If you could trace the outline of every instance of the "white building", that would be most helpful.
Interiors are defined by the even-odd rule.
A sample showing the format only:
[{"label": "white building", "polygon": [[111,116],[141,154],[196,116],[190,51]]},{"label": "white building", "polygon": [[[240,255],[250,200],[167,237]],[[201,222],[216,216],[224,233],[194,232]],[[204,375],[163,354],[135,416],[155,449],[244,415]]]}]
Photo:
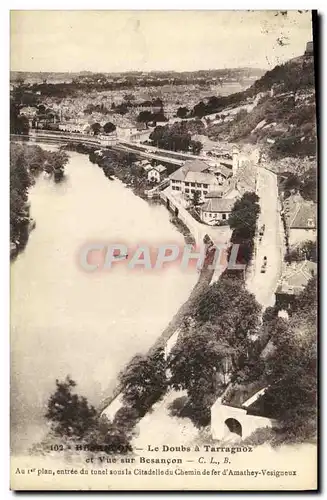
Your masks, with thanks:
[{"label": "white building", "polygon": [[130,125],[120,125],[116,128],[118,140],[132,141],[132,136],[136,134],[137,134],[138,131],[136,126]]},{"label": "white building", "polygon": [[84,134],[89,132],[90,128],[89,124],[84,122],[70,121],[72,122],[62,122],[58,124],[58,126],[59,130],[72,133],[84,133]]},{"label": "white building", "polygon": [[35,117],[38,113],[38,109],[36,107],[32,106],[25,106],[20,109],[20,115],[22,116],[26,116],[27,118],[31,118]]},{"label": "white building", "polygon": [[148,170],[148,180],[152,182],[156,182],[159,183],[162,179],[166,171],[166,167],[163,167],[165,166],[159,164],[159,165],[151,167],[152,168]]},{"label": "white building", "polygon": [[170,185],[172,191],[179,191],[184,197],[186,200],[192,198],[195,192],[200,192],[200,200],[204,200],[205,196],[209,191],[213,191],[218,186],[222,184],[233,173],[228,169],[224,168],[220,168],[220,166],[213,167],[201,160],[189,160],[191,161],[186,161],[184,165],[172,174],[170,176]]},{"label": "white building", "polygon": [[118,140],[116,131],[112,132],[114,133],[108,134],[100,134],[98,137],[102,146],[107,146],[109,147],[117,144]]},{"label": "white building", "polygon": [[225,221],[227,222],[236,200],[235,198],[222,198],[222,190],[218,191],[209,192],[206,196],[206,200],[204,204],[200,207],[200,217],[203,222],[209,225],[215,225],[221,221]]}]

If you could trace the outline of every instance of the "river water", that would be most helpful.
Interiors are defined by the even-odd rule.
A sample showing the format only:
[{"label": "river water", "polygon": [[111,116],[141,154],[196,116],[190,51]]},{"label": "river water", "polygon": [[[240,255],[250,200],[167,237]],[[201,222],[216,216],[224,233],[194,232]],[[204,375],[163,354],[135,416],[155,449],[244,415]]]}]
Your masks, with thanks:
[{"label": "river water", "polygon": [[[88,241],[111,241],[116,240],[133,244],[140,242],[159,243],[166,242],[183,244],[184,238],[171,223],[168,211],[162,205],[150,205],[135,195],[119,181],[109,181],[98,166],[90,163],[87,156],[69,152],[70,161],[66,168],[66,181],[57,185],[50,179],[40,177],[30,191],[31,213],[36,222],[36,228],[31,234],[26,249],[11,266],[11,399],[12,445],[14,452],[22,452],[42,437],[45,430],[44,414],[48,397],[55,387],[55,378],[62,379],[68,374],[78,383],[77,391],[85,396],[96,406],[107,394],[118,373],[134,354],[146,352],[188,296],[197,279],[197,273],[185,272],[174,266],[160,272],[129,271],[125,266],[117,265],[113,271],[89,273],[80,269],[76,257],[80,247]],[[41,145],[48,150],[56,147]]]}]

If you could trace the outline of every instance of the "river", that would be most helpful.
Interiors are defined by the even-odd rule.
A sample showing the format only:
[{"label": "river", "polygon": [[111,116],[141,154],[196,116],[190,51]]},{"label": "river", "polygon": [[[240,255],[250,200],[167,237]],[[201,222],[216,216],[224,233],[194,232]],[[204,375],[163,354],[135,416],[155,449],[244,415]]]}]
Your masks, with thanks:
[{"label": "river", "polygon": [[[113,271],[89,273],[79,268],[76,257],[80,247],[88,241],[111,241],[116,240],[133,244],[140,242],[158,243],[169,242],[183,244],[183,237],[171,222],[168,211],[162,205],[151,205],[136,196],[118,180],[109,181],[98,166],[90,163],[87,156],[72,152],[66,170],[66,180],[56,185],[52,180],[40,177],[30,191],[31,215],[36,220],[36,228],[31,234],[26,248],[11,266],[11,400],[12,448],[15,453],[22,453],[45,433],[44,413],[49,395],[54,391],[56,378],[63,379],[68,373],[77,383],[77,391],[87,397],[96,406],[107,394],[118,373],[134,354],[145,352],[154,342],[181,305],[188,297],[197,279],[197,272],[184,272],[176,266],[160,272],[129,271],[126,266],[117,265]],[[47,150],[56,148],[42,144]]]}]

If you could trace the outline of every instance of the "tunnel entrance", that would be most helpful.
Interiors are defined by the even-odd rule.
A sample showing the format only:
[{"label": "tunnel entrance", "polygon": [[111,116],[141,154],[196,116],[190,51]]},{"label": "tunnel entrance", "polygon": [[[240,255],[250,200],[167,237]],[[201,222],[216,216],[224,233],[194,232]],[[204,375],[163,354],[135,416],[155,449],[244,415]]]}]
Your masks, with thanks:
[{"label": "tunnel entrance", "polygon": [[227,418],[229,419],[225,420],[225,428],[226,432],[234,433],[235,434],[241,437],[242,437],[242,427],[239,421],[233,418]]}]

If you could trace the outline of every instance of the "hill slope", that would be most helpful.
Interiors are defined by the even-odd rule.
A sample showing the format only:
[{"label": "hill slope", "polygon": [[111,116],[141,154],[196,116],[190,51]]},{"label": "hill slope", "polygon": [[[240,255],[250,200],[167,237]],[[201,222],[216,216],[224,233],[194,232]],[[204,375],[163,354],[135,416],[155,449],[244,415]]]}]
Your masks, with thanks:
[{"label": "hill slope", "polygon": [[264,143],[271,159],[278,159],[286,156],[297,157],[316,156],[316,113],[314,79],[314,66],[312,57],[301,56],[290,61],[269,71],[258,80],[246,91],[234,96],[232,100],[238,107],[228,108],[220,112],[212,122],[208,122],[207,135],[214,140],[240,141],[249,142],[253,144]]}]

